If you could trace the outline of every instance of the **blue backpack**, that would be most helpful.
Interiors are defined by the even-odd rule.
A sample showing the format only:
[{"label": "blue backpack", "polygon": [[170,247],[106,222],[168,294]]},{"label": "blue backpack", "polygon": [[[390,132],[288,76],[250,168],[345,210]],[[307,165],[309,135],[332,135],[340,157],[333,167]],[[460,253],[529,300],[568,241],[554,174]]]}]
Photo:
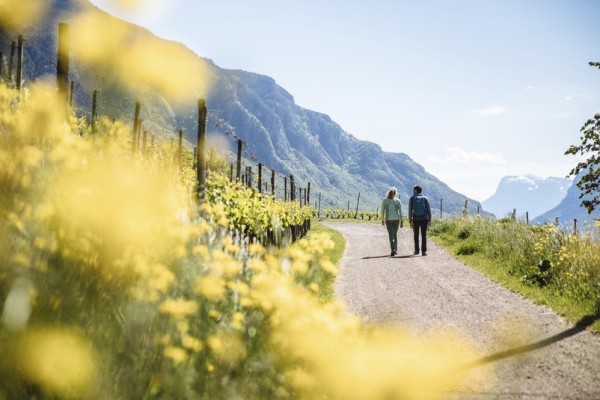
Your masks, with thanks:
[{"label": "blue backpack", "polygon": [[412,207],[414,217],[424,217],[426,214],[425,197],[421,195],[416,195],[414,196],[413,197],[413,209]]}]

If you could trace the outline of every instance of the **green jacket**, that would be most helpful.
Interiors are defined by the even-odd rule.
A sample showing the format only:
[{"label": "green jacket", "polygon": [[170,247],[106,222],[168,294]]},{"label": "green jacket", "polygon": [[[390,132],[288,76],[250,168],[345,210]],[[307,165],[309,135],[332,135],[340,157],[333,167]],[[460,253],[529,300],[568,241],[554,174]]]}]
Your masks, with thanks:
[{"label": "green jacket", "polygon": [[391,199],[387,198],[383,200],[381,208],[382,219],[383,221],[390,220],[402,220],[402,210],[400,201],[396,198]]}]

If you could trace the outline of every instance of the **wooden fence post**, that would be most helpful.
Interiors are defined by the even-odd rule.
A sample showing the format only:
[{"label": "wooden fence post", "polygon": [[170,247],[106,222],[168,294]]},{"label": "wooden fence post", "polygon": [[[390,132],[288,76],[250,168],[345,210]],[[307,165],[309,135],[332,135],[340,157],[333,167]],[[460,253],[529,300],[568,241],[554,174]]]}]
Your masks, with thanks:
[{"label": "wooden fence post", "polygon": [[295,184],[293,175],[290,175],[290,199],[291,201],[295,201]]},{"label": "wooden fence post", "polygon": [[306,200],[306,204],[309,205],[310,205],[310,192],[311,184],[312,183],[308,182],[307,189]]},{"label": "wooden fence post", "polygon": [[12,41],[8,68],[8,79],[9,87],[12,82],[13,78],[13,72],[15,65],[14,66],[15,60],[15,56],[17,45],[15,41]]},{"label": "wooden fence post", "polygon": [[16,87],[18,92],[19,102],[21,99],[21,91],[23,67],[23,53],[24,39],[23,35],[19,35],[18,38],[17,66],[16,81]]},{"label": "wooden fence post", "polygon": [[198,136],[197,140],[198,152],[197,168],[198,198],[203,202],[206,198],[206,127],[207,111],[206,104],[204,99],[198,99]]},{"label": "wooden fence post", "polygon": [[527,210],[526,215],[526,224],[529,225],[529,214]]},{"label": "wooden fence post", "polygon": [[262,193],[262,163],[259,163],[258,166],[258,187],[259,193],[263,194]]},{"label": "wooden fence post", "polygon": [[247,186],[248,188],[252,188],[252,168],[251,166],[247,166],[246,169],[246,180]]},{"label": "wooden fence post", "polygon": [[97,115],[97,90],[93,90],[92,106],[91,125],[93,131],[95,128],[96,121]]},{"label": "wooden fence post", "polygon": [[136,144],[137,138],[136,138],[139,127],[140,121],[139,121],[141,105],[140,103],[136,101],[135,106],[134,117],[134,121],[132,135],[132,154],[134,154],[136,150]]},{"label": "wooden fence post", "polygon": [[288,199],[288,178],[286,177],[284,177],[284,201],[287,201]]},{"label": "wooden fence post", "polygon": [[275,170],[272,170],[271,179],[271,190],[273,198],[275,198]]},{"label": "wooden fence post", "polygon": [[237,158],[236,177],[236,181],[239,182],[241,177],[241,168],[242,148],[242,140],[238,138],[237,154]]},{"label": "wooden fence post", "polygon": [[69,99],[68,104],[69,102],[69,108],[72,109],[73,109],[74,93],[74,82],[72,79],[70,82]]},{"label": "wooden fence post", "polygon": [[59,93],[59,97],[63,107],[67,107],[67,97],[69,77],[69,59],[70,37],[69,25],[65,23],[59,23],[58,44],[57,69],[57,84]]},{"label": "wooden fence post", "polygon": [[577,223],[577,219],[574,219],[573,222],[573,233],[574,235],[578,235]]},{"label": "wooden fence post", "polygon": [[360,191],[358,194],[357,204],[356,206],[355,219],[357,219],[358,215],[359,204],[360,200]]}]

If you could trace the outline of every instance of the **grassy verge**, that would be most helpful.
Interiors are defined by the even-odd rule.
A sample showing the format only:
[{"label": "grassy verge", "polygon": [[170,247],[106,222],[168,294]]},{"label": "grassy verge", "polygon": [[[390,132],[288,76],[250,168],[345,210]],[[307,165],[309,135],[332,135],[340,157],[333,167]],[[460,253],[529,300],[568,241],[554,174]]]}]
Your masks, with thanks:
[{"label": "grassy verge", "polygon": [[[324,225],[313,219],[309,235],[317,233],[326,233],[329,235],[335,246],[333,248],[325,250],[324,255],[334,264],[339,267],[339,264],[345,248],[346,243],[341,233]],[[333,299],[333,288],[335,280],[335,277],[331,276],[326,276],[318,283],[320,287],[319,296],[323,301],[329,301]]]},{"label": "grassy verge", "polygon": [[571,322],[576,323],[585,320],[590,330],[600,332],[599,310],[600,306],[600,244],[585,236],[576,236],[564,233],[552,226],[533,227],[519,222],[503,220],[496,221],[477,218],[453,218],[434,222],[431,231],[432,239],[466,265],[485,274],[500,284],[538,304],[546,305]]}]

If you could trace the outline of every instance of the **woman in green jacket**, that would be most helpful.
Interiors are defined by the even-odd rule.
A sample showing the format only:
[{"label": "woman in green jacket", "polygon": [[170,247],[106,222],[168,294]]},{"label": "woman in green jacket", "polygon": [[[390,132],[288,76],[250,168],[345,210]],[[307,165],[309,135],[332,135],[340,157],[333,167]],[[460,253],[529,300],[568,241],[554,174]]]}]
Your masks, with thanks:
[{"label": "woman in green jacket", "polygon": [[385,224],[388,232],[391,250],[391,256],[397,255],[397,234],[399,227],[403,227],[401,203],[396,197],[397,190],[395,187],[391,187],[388,191],[385,199],[383,200],[381,208],[382,220],[382,225]]}]

